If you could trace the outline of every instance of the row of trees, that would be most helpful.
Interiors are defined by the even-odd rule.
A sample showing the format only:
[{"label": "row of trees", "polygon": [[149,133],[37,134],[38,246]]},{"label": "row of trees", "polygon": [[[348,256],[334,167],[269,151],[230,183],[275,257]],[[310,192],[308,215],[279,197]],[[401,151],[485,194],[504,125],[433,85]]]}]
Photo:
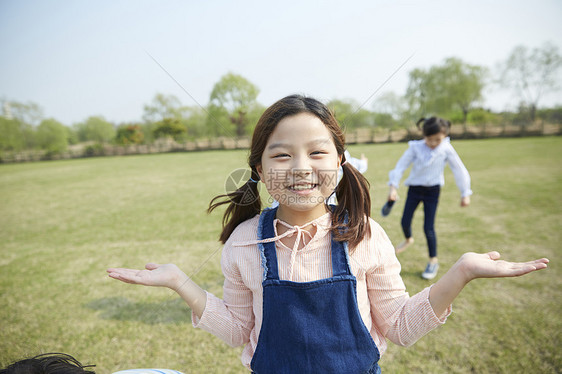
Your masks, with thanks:
[{"label": "row of trees", "polygon": [[[521,46],[515,48],[507,59],[498,67],[497,79],[490,79],[490,70],[486,67],[468,64],[457,58],[448,58],[441,64],[425,69],[418,68],[410,71],[408,88],[402,97],[391,92],[380,95],[375,101],[371,110],[364,108],[356,101],[335,99],[328,103],[342,125],[349,130],[364,127],[373,127],[391,129],[410,126],[418,117],[438,114],[458,123],[471,124],[477,123],[496,124],[503,122],[518,122],[533,123],[537,117],[550,122],[562,122],[562,107],[538,110],[539,101],[546,92],[558,90],[560,81],[559,74],[562,58],[556,46],[546,43],[542,47],[531,49]],[[184,106],[176,96],[157,94],[150,103],[144,106],[143,122],[114,125],[98,115],[69,127],[53,119],[43,119],[42,110],[38,105],[4,101],[4,116],[0,117],[0,151],[19,151],[25,149],[43,149],[50,153],[61,153],[70,145],[86,142],[98,143],[131,144],[151,143],[160,138],[172,138],[178,142],[206,137],[242,137],[250,134],[264,108],[257,100],[259,88],[243,77],[233,73],[227,73],[214,86],[207,106]],[[484,89],[493,85],[498,85],[515,93],[521,102],[515,112],[494,113],[481,107]]]}]

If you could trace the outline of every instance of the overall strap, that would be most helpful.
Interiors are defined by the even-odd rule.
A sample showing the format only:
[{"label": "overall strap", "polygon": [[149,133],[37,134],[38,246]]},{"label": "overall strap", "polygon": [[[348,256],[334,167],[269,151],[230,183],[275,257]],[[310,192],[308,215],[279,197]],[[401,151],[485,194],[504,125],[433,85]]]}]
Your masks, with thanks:
[{"label": "overall strap", "polygon": [[[273,242],[268,242],[266,243],[258,243],[258,247],[260,250],[260,254],[262,258],[262,265],[264,268],[264,279],[272,279],[279,280],[278,265],[275,243]],[[273,238],[275,235],[274,227],[273,223],[277,212],[277,206],[276,208],[266,209],[260,214],[258,229],[258,240]]]},{"label": "overall strap", "polygon": [[[335,240],[333,234],[331,234],[331,248],[332,260],[333,276],[352,275],[349,264],[348,243],[346,242],[340,242]],[[348,220],[348,216],[346,212],[344,219],[344,224],[347,224]],[[330,208],[333,214],[335,210],[335,206],[330,204]],[[346,230],[346,228],[342,228],[341,230]]]},{"label": "overall strap", "polygon": [[343,242],[335,241],[331,233],[331,250],[332,260],[333,276],[352,275],[349,265],[348,246],[348,242]]}]

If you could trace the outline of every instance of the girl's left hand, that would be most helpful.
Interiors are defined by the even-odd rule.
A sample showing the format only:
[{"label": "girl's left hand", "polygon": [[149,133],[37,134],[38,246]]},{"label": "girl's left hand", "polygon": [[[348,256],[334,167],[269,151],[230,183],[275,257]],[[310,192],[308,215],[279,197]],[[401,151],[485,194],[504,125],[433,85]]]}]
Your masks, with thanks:
[{"label": "girl's left hand", "polygon": [[391,185],[389,188],[389,192],[388,199],[390,201],[396,201],[398,198],[397,188]]},{"label": "girl's left hand", "polygon": [[465,207],[470,205],[470,196],[466,196],[461,198],[461,207]]},{"label": "girl's left hand", "polygon": [[511,262],[499,260],[500,254],[496,251],[483,254],[479,254],[471,252],[463,254],[457,263],[464,274],[467,283],[472,280],[478,278],[516,277],[524,275],[534,271],[547,268],[549,260],[545,258],[538,259],[526,262]]},{"label": "girl's left hand", "polygon": [[446,274],[437,281],[430,290],[429,300],[434,311],[438,316],[442,315],[450,304],[452,303],[467,283],[476,278],[487,278],[514,277],[523,275],[546,268],[549,260],[544,258],[522,263],[510,262],[499,260],[500,254],[495,251],[483,254],[479,254],[471,252],[465,253],[461,257]]}]

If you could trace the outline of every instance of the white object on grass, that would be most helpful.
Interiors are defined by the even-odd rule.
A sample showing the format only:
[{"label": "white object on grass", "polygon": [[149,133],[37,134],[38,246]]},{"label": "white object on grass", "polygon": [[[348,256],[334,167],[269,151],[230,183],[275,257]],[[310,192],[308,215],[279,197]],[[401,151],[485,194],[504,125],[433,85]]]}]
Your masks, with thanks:
[{"label": "white object on grass", "polygon": [[166,369],[156,369],[152,368],[154,369],[134,369],[124,370],[112,373],[113,374],[184,374],[181,372],[176,370]]}]

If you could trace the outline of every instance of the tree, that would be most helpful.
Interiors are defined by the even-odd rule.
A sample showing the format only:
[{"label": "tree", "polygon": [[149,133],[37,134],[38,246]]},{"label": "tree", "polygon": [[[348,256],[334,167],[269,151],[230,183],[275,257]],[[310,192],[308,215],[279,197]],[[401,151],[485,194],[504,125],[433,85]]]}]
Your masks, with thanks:
[{"label": "tree", "polygon": [[140,126],[141,125],[130,124],[120,125],[117,129],[116,140],[117,145],[118,144],[126,145],[131,144],[141,144],[144,139],[144,135]]},{"label": "tree", "polygon": [[161,121],[157,123],[157,127],[154,131],[154,138],[168,137],[172,137],[175,141],[181,140],[182,135],[186,133],[186,129],[179,119],[173,118],[166,118]]},{"label": "tree", "polygon": [[482,91],[485,85],[485,80],[487,73],[487,69],[477,65],[471,65],[463,62],[459,59],[451,57],[445,60],[444,64],[439,66],[432,66],[429,70],[415,69],[408,75],[410,79],[406,94],[409,105],[410,114],[417,118],[428,115],[428,113],[438,113],[442,116],[457,110],[462,111],[462,121],[466,124],[467,117],[474,104],[482,100]]},{"label": "tree", "polygon": [[143,119],[147,122],[153,123],[164,120],[166,118],[172,118],[181,119],[185,117],[189,110],[188,107],[182,105],[179,99],[173,95],[166,95],[157,93],[150,104],[144,105],[144,110]]},{"label": "tree", "polygon": [[468,122],[477,125],[499,125],[501,122],[501,116],[495,113],[488,109],[480,108],[474,108],[470,113],[468,117]]},{"label": "tree", "polygon": [[[5,135],[12,137],[10,141],[15,147],[13,150],[31,149],[36,147],[35,128],[40,122],[43,116],[43,111],[41,107],[33,102],[25,103],[21,103],[14,101],[2,100],[3,119],[14,122],[6,122],[4,125],[9,127],[10,133]],[[19,139],[16,142],[13,136],[15,136]]]},{"label": "tree", "polygon": [[387,114],[391,115],[395,119],[401,118],[406,109],[405,101],[403,97],[399,96],[393,92],[385,92],[376,98],[373,104],[373,109],[375,112]]},{"label": "tree", "polygon": [[78,136],[80,141],[94,141],[98,143],[106,143],[111,141],[115,138],[116,131],[113,125],[100,116],[91,116],[84,122],[76,125]]},{"label": "tree", "polygon": [[32,126],[37,126],[41,121],[43,117],[43,110],[38,104],[31,102],[25,103],[21,103],[12,101],[7,103],[11,116],[19,122],[25,124]]},{"label": "tree", "polygon": [[552,108],[548,108],[539,110],[537,112],[537,117],[541,118],[544,122],[551,123],[562,124],[562,106],[559,105]]},{"label": "tree", "polygon": [[348,99],[342,100],[338,99],[334,99],[327,103],[327,105],[334,114],[337,120],[346,131],[352,131],[355,129],[363,127],[370,127],[373,123],[373,117],[371,112],[365,109],[361,108],[359,103],[352,99]]},{"label": "tree", "polygon": [[551,43],[546,43],[541,47],[530,50],[526,47],[521,45],[514,48],[506,61],[500,64],[500,75],[499,82],[502,87],[515,90],[516,93],[525,106],[529,108],[531,122],[535,120],[536,112],[539,102],[543,94],[550,91],[555,91],[559,89],[559,79],[558,72],[562,65],[562,59],[557,46]]},{"label": "tree", "polygon": [[209,135],[209,130],[207,126],[207,113],[205,109],[198,107],[194,106],[189,108],[189,115],[184,121],[185,125],[187,129],[187,133],[189,138],[194,139],[204,137]]},{"label": "tree", "polygon": [[67,142],[70,145],[78,144],[79,143],[79,139],[78,134],[75,127],[71,127],[65,126],[65,127]]},{"label": "tree", "polygon": [[209,115],[207,123],[213,135],[230,135],[233,126],[237,137],[247,135],[248,131],[248,125],[254,121],[250,114],[255,115],[259,90],[255,85],[240,75],[232,73],[226,73],[214,86],[210,96],[209,111]]},{"label": "tree", "polygon": [[387,92],[382,94],[374,101],[373,105],[375,124],[378,127],[391,128],[393,129],[399,127],[402,122],[408,122],[407,117],[406,103],[404,98],[395,94],[394,92]]},{"label": "tree", "polygon": [[67,150],[68,145],[67,140],[67,131],[64,125],[53,119],[46,119],[41,122],[37,129],[37,142],[39,146],[50,154],[62,153]]},{"label": "tree", "polygon": [[424,116],[427,111],[426,108],[426,95],[425,93],[428,89],[426,80],[427,72],[420,68],[410,71],[409,76],[409,81],[405,97],[408,105],[407,114],[410,119],[415,121],[418,118]]},{"label": "tree", "polygon": [[26,146],[25,141],[20,124],[17,120],[13,119],[8,119],[4,117],[0,116],[0,150],[7,151],[19,151],[23,150]]},{"label": "tree", "polygon": [[[190,138],[194,139],[210,135],[216,135],[209,129],[207,121],[207,113],[206,109],[199,106],[184,106],[176,96],[170,95],[157,94],[150,104],[144,106],[144,111],[143,118],[145,122],[142,126],[145,137],[144,142],[152,142],[154,135],[159,123],[167,119],[173,119],[178,121],[186,128]],[[224,122],[230,122],[226,118]]]}]

